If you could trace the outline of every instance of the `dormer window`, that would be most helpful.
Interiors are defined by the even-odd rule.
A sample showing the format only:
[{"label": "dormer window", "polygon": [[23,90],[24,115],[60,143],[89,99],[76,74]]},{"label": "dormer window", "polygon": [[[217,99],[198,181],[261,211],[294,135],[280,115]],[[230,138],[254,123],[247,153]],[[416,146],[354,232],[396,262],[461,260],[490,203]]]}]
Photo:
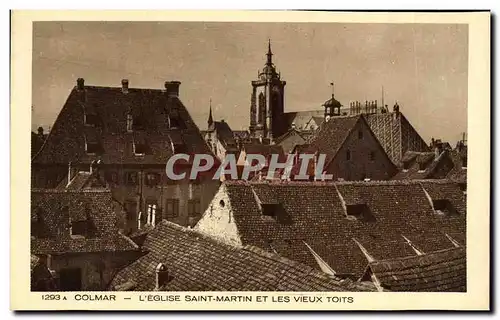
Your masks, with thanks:
[{"label": "dormer window", "polygon": [[90,206],[87,205],[84,210],[84,212],[78,212],[72,217],[70,217],[70,233],[71,237],[89,237],[89,224],[91,216],[90,212],[91,212]]},{"label": "dormer window", "polygon": [[144,130],[145,128],[145,121],[143,116],[135,116],[133,120],[133,124],[132,126],[133,130]]},{"label": "dormer window", "polygon": [[89,104],[84,106],[84,125],[87,126],[97,126],[98,122],[98,118],[97,113],[95,107],[95,105],[91,105]]},{"label": "dormer window", "polygon": [[352,151],[348,150],[346,152],[346,159],[347,161],[351,160],[351,152]]},{"label": "dormer window", "polygon": [[451,202],[447,199],[439,199],[437,200],[433,200],[433,207],[436,214],[441,215],[448,215],[446,216],[457,214],[457,213]]},{"label": "dormer window", "polygon": [[180,153],[186,154],[188,153],[188,149],[180,133],[178,132],[172,132],[169,136],[171,144],[172,149],[174,154],[182,154]]},{"label": "dormer window", "polygon": [[358,220],[362,221],[371,222],[375,221],[375,218],[372,214],[369,208],[366,204],[362,203],[363,204],[358,204],[346,205],[346,211],[348,219],[354,220]]},{"label": "dormer window", "polygon": [[100,143],[96,132],[95,129],[91,129],[93,130],[87,130],[85,133],[85,145],[86,153],[90,155],[94,155],[99,153],[101,148],[100,147]]},{"label": "dormer window", "polygon": [[411,166],[411,161],[404,161],[403,164],[403,170],[409,170],[409,169]]},{"label": "dormer window", "polygon": [[133,151],[136,156],[144,156],[147,152],[147,143],[145,137],[141,135],[136,135],[134,136],[133,145]]},{"label": "dormer window", "polygon": [[419,165],[419,171],[422,172],[426,170],[427,164],[423,162],[420,162]]},{"label": "dormer window", "polygon": [[132,114],[128,113],[130,114],[127,114],[127,130],[128,132],[132,132],[133,130],[133,118]]},{"label": "dormer window", "polygon": [[172,109],[174,110],[171,110],[169,116],[168,114],[169,128],[176,129],[182,129],[185,127],[183,122],[181,118],[177,109]]}]

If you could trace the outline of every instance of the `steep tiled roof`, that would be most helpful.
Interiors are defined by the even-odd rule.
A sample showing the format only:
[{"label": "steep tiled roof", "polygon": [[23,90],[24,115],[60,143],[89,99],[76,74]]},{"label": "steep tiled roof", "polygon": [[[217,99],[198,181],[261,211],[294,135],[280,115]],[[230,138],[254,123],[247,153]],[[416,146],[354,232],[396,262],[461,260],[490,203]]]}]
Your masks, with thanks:
[{"label": "steep tiled roof", "polygon": [[314,136],[309,143],[310,147],[321,154],[326,154],[326,165],[333,159],[344,142],[350,133],[356,125],[358,121],[363,121],[361,116],[346,116],[344,117],[331,117],[328,122],[324,122],[322,126],[317,130]]},{"label": "steep tiled roof", "polygon": [[367,272],[367,276],[373,274],[382,287],[391,291],[402,291],[417,292],[421,291],[430,292],[466,292],[466,247],[454,247],[435,252],[409,257],[385,260],[375,261],[368,264]]},{"label": "steep tiled roof", "polygon": [[465,147],[466,148],[460,151],[454,149],[451,153],[450,151],[450,156],[453,162],[454,166],[447,176],[448,179],[461,183],[466,183],[467,181],[467,168],[465,168],[464,169],[462,160],[463,158],[467,159],[467,148]]},{"label": "steep tiled roof", "polygon": [[279,145],[272,145],[253,143],[247,143],[242,146],[242,150],[243,150],[248,154],[258,154],[262,155],[267,158],[268,157],[274,154],[279,154],[277,155],[283,156],[284,154],[283,148]]},{"label": "steep tiled roof", "polygon": [[408,151],[417,151],[422,152],[429,151],[429,147],[406,118],[401,112],[392,112],[390,113],[386,113],[366,114],[365,116],[371,129],[383,147],[385,151],[394,163],[399,163],[404,155]]},{"label": "steep tiled roof", "polygon": [[307,111],[289,112],[284,113],[284,120],[286,121],[288,129],[289,128],[291,128],[293,123],[294,124],[296,129],[301,130],[302,130],[309,120],[314,116],[320,117],[324,116],[324,110],[311,110]]},{"label": "steep tiled roof", "polygon": [[[431,205],[432,197],[441,193],[438,200],[444,197],[457,208],[465,208],[465,199],[460,189],[451,187],[452,183],[433,180],[419,181],[358,182],[268,182],[264,183],[235,181],[225,183],[234,220],[242,243],[276,251],[284,256],[317,267],[316,262],[304,243],[304,240],[318,254],[339,274],[360,276],[366,265],[366,259],[352,238],[362,243],[376,259],[398,258],[413,255],[413,251],[403,237],[407,237],[425,251],[430,251],[448,248],[452,246],[445,233],[465,245],[465,210],[458,210],[456,215],[438,215]],[[283,207],[289,223],[280,223],[273,219],[263,219],[261,208],[256,199],[255,194],[260,194],[264,187],[266,194],[271,194]],[[347,210],[363,208],[362,212],[357,212],[347,215]],[[360,214],[362,218],[355,218],[355,214]],[[424,187],[432,190],[425,192]]]},{"label": "steep tiled roof", "polygon": [[[128,251],[137,249],[137,245],[130,239],[119,233],[116,224],[117,217],[114,211],[111,192],[106,190],[79,191],[81,192],[43,189],[45,190],[31,190],[31,215],[37,219],[32,219],[32,227],[34,221],[36,230],[32,230],[31,250],[32,254],[51,254],[77,252]],[[70,221],[87,221],[88,235],[85,237],[71,237],[69,227]]]},{"label": "steep tiled roof", "polygon": [[150,252],[123,269],[114,278],[110,286],[110,290],[119,290],[125,288],[136,291],[151,291],[155,289],[155,269],[159,263],[163,263],[168,271],[169,281],[160,287],[160,291],[375,291],[374,286],[349,280],[343,280],[315,270],[310,267],[287,259],[260,249],[248,246],[242,247],[237,247],[219,242],[212,238],[203,235],[197,232],[163,220],[147,237],[143,247]]},{"label": "steep tiled roof", "polygon": [[[122,88],[89,86],[85,86],[85,90],[80,91],[75,87],[71,92],[65,104],[59,114],[42,149],[33,158],[33,164],[66,164],[70,161],[76,163],[89,163],[99,157],[105,163],[153,163],[165,164],[173,152],[170,140],[171,135],[175,134],[181,137],[186,146],[187,152],[210,153],[197,127],[194,123],[185,107],[177,97],[167,97],[165,90],[130,88],[126,94],[122,92]],[[85,140],[97,140],[100,146],[97,155],[87,154],[85,146]],[[147,149],[144,156],[135,156],[134,151],[134,140],[146,141]],[[143,128],[134,132],[127,132],[127,117],[129,113],[133,115],[135,123],[140,123]],[[95,114],[97,119],[94,128],[84,125],[84,113]],[[169,128],[169,114],[174,118],[178,118],[182,124],[177,128]]]},{"label": "steep tiled roof", "polygon": [[441,179],[446,178],[458,182],[465,183],[467,171],[466,168],[462,168],[462,157],[455,151],[444,150],[440,155],[436,157],[435,152],[419,152],[409,151],[405,153],[399,167],[399,172],[392,178],[393,180],[416,179]]},{"label": "steep tiled roof", "polygon": [[214,126],[217,136],[217,138],[226,149],[236,149],[237,147],[235,139],[232,131],[228,124],[224,121],[216,121],[214,122]]}]

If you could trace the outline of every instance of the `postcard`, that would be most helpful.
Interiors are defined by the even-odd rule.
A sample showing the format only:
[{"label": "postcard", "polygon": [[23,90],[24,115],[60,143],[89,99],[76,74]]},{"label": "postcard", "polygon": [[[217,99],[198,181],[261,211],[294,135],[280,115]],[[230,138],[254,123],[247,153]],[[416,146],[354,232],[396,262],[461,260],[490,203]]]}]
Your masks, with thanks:
[{"label": "postcard", "polygon": [[12,11],[11,195],[11,308],[15,310],[397,310],[488,310],[490,306],[490,197],[490,12],[437,13],[433,12],[153,11]]}]

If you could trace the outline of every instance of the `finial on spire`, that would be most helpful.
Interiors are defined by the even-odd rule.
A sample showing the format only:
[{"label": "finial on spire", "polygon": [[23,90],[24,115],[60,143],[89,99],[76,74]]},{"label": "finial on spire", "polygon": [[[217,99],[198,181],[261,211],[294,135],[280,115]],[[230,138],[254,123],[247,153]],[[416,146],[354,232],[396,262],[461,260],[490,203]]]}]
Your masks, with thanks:
[{"label": "finial on spire", "polygon": [[208,122],[207,120],[209,127],[213,122],[212,111],[212,107],[211,102],[212,104],[212,100],[210,97],[209,102],[209,115]]},{"label": "finial on spire", "polygon": [[334,83],[333,80],[330,84],[330,85],[332,88],[332,98],[334,98]]},{"label": "finial on spire", "polygon": [[267,63],[268,65],[272,65],[272,56],[273,54],[271,48],[271,41],[269,38],[268,42],[268,46],[267,59]]}]

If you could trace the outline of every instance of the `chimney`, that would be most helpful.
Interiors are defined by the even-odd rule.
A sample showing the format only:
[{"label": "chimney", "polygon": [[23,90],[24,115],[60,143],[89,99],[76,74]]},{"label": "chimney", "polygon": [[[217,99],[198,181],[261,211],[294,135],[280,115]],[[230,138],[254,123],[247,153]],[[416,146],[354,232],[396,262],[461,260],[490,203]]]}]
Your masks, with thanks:
[{"label": "chimney", "polygon": [[128,92],[129,87],[129,83],[128,79],[122,79],[121,83],[122,85],[122,92],[125,94],[129,93]]},{"label": "chimney", "polygon": [[80,91],[84,90],[85,82],[83,78],[78,78],[77,81],[77,89]]},{"label": "chimney", "polygon": [[167,81],[165,82],[165,86],[166,92],[168,97],[178,97],[179,95],[179,87],[181,83],[182,82],[176,81]]},{"label": "chimney", "polygon": [[155,290],[159,290],[162,286],[168,282],[168,280],[169,276],[168,271],[165,265],[161,263],[159,263],[156,268],[155,271]]}]

